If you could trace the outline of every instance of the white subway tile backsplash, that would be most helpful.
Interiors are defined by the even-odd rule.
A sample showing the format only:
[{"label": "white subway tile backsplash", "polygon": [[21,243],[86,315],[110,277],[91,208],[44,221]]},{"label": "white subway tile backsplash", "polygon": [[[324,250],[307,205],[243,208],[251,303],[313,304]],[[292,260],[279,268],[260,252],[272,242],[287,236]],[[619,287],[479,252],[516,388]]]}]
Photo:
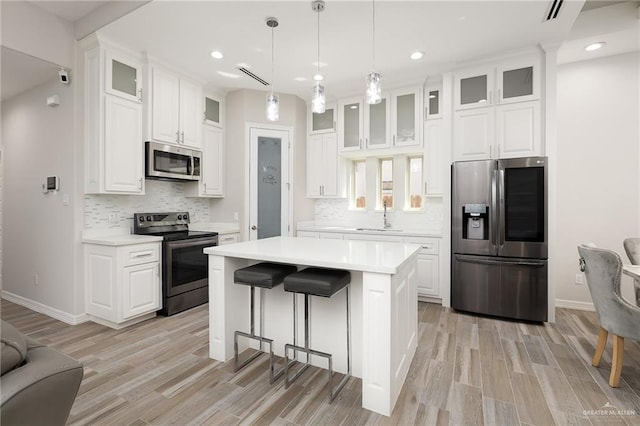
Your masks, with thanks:
[{"label": "white subway tile backsplash", "polygon": [[[209,199],[185,197],[184,192],[185,183],[154,180],[146,180],[145,195],[84,195],[84,228],[93,230],[115,228],[132,229],[132,218],[134,213],[143,212],[161,212],[184,211],[189,212],[192,217],[205,222],[211,220],[209,210],[210,203]],[[108,223],[111,214],[117,215],[117,223],[113,224]]]},{"label": "white subway tile backsplash", "polygon": [[[315,212],[314,218],[316,223],[337,224],[346,226],[379,227],[383,225],[383,211],[365,210],[367,211],[349,210],[349,201],[346,199],[317,199],[315,202]],[[387,212],[388,219],[394,228],[425,228],[439,230],[442,228],[442,199],[438,198],[426,198],[425,210],[420,212],[410,212],[391,210]]]}]

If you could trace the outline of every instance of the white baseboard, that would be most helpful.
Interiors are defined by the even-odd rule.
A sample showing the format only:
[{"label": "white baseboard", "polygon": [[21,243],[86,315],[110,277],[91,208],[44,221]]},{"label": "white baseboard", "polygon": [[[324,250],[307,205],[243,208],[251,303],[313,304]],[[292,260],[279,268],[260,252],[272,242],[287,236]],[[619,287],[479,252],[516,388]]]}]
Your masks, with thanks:
[{"label": "white baseboard", "polygon": [[1,294],[2,298],[32,310],[43,314],[71,325],[75,325],[89,321],[91,320],[87,314],[74,315],[24,297],[12,293],[2,289]]},{"label": "white baseboard", "polygon": [[557,299],[555,301],[555,308],[564,308],[580,310],[587,311],[595,311],[593,303],[589,302],[582,302],[569,300]]}]

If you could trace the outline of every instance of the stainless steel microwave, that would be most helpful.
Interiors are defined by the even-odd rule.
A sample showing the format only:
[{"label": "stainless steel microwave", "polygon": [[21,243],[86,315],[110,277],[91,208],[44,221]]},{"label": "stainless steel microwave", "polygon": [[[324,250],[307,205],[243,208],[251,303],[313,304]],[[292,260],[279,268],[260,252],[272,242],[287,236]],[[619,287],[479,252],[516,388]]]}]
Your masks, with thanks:
[{"label": "stainless steel microwave", "polygon": [[199,151],[167,144],[152,142],[146,142],[146,177],[149,178],[173,180],[187,180],[189,181],[200,180],[201,176],[201,163],[202,153]]}]

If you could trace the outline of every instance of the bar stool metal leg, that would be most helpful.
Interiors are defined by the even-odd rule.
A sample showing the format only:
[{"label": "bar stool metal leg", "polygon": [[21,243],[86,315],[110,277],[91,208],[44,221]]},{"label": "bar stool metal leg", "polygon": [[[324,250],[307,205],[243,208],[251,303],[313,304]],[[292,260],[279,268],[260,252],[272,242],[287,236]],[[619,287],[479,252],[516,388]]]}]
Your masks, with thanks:
[{"label": "bar stool metal leg", "polygon": [[[327,358],[328,364],[329,402],[332,402],[351,376],[350,341],[350,325],[349,302],[349,292],[350,286],[347,284],[345,297],[347,306],[346,312],[347,320],[347,372],[336,386],[333,387],[333,379],[332,354],[319,351],[309,348],[309,294],[305,293],[305,347],[300,347],[295,344],[285,344],[285,365],[284,369],[285,381],[285,389],[289,387],[311,364],[310,359],[311,354]],[[295,373],[293,377],[289,378],[289,350],[293,350],[294,356],[299,352],[303,352],[307,354],[307,362]]]}]

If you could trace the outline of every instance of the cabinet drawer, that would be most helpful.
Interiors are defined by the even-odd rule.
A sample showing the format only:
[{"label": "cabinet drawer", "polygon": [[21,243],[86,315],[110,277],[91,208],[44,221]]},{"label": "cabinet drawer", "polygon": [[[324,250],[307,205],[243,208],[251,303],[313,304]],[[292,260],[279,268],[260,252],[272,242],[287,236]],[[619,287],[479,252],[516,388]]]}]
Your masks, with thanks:
[{"label": "cabinet drawer", "polygon": [[236,233],[232,234],[219,235],[218,240],[218,245],[223,245],[237,243],[239,240],[239,235]]},{"label": "cabinet drawer", "polygon": [[422,246],[421,254],[439,254],[439,241],[436,239],[427,238],[419,237],[405,237],[404,240],[405,243],[418,244]]},{"label": "cabinet drawer", "polygon": [[159,261],[160,257],[160,251],[161,243],[148,243],[146,244],[139,244],[127,246],[121,248],[121,254],[122,266],[126,267],[127,266]]}]

